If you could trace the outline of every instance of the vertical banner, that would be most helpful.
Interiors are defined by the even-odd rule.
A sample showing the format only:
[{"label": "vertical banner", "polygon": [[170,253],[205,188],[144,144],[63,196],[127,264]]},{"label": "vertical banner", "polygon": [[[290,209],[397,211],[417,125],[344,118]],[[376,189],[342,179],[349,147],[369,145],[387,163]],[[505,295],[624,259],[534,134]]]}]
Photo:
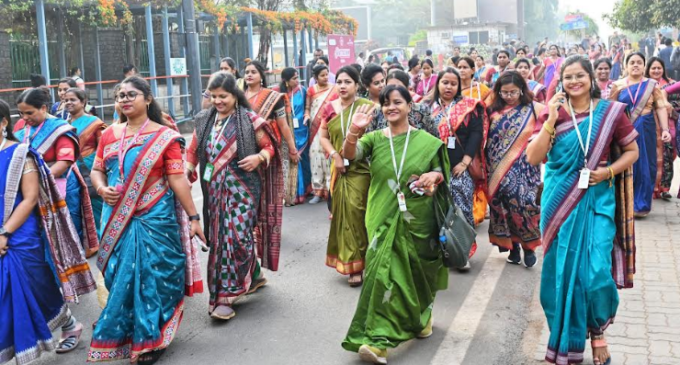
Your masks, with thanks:
[{"label": "vertical banner", "polygon": [[352,64],[355,60],[354,37],[350,35],[327,35],[328,49],[328,53],[331,72],[335,73],[342,67]]}]

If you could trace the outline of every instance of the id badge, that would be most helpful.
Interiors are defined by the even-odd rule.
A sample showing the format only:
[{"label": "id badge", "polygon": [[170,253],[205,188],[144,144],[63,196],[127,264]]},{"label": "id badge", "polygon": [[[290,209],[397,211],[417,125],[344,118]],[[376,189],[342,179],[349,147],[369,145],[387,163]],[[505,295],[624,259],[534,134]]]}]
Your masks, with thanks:
[{"label": "id badge", "polygon": [[448,141],[447,146],[448,149],[455,149],[456,147],[456,141],[455,137],[448,137]]},{"label": "id badge", "polygon": [[580,175],[578,183],[578,189],[584,189],[582,190],[588,189],[589,185],[589,180],[591,171],[589,169],[585,168],[580,171]]},{"label": "id badge", "polygon": [[345,158],[344,160],[343,158],[344,164],[344,166],[347,167],[350,165],[350,161],[349,160]]},{"label": "id badge", "polygon": [[397,194],[397,198],[399,206],[400,211],[402,212],[406,212],[407,210],[406,202],[404,194],[402,192],[398,192]]},{"label": "id badge", "polygon": [[300,124],[299,126],[299,120],[298,118],[294,118],[293,120],[294,128],[297,128],[295,129],[299,128]]},{"label": "id badge", "polygon": [[206,166],[206,168],[203,177],[204,181],[209,182],[213,179],[212,178],[214,170],[214,165],[210,163],[209,162]]}]

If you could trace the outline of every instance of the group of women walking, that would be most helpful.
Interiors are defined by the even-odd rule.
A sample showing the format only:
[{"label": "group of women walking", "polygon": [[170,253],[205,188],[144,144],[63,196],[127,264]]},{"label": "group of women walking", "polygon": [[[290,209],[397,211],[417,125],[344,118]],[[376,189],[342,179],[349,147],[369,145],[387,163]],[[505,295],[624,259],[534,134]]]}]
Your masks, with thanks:
[{"label": "group of women walking", "polygon": [[[475,59],[464,57],[435,75],[431,61],[420,61],[418,75],[368,65],[362,72],[350,66],[340,68],[332,85],[326,64],[313,67],[315,84],[306,90],[294,68],[284,69],[278,88],[267,88],[264,66],[250,62],[241,81],[229,70],[217,72],[208,80],[206,109],[196,115],[194,135],[189,145],[163,114],[145,79],[129,76],[116,89],[115,100],[122,119],[109,126],[86,112],[87,98],[80,89],[70,88],[60,95],[69,121],[47,115],[49,97],[43,89],[27,89],[16,102],[22,118],[13,129],[8,105],[0,103],[0,164],[4,203],[0,241],[0,297],[8,329],[0,330],[0,363],[15,357],[22,364],[53,348],[50,330],[63,328],[58,352],[75,350],[83,329],[65,305],[96,288],[85,257],[94,253],[107,293],[102,313],[94,326],[88,358],[89,362],[128,358],[143,365],[157,362],[178,331],[186,297],[204,291],[197,250],[208,251],[208,314],[217,321],[235,317],[234,303],[268,283],[262,269],[279,269],[283,206],[327,200],[331,218],[325,264],[348,277],[348,285],[361,288],[357,308],[342,346],[368,362],[386,364],[388,350],[414,338],[428,338],[433,332],[433,306],[437,291],[447,289],[449,276],[438,244],[440,229],[432,207],[454,201],[469,226],[477,226],[490,208],[489,240],[513,263],[534,267],[539,245],[545,250],[540,296],[551,332],[546,360],[560,364],[582,362],[586,339],[590,336],[596,365],[610,360],[603,333],[617,312],[617,288],[630,287],[635,269],[633,215],[649,213],[659,157],[664,155],[663,142],[671,142],[666,99],[655,80],[644,78],[644,55],[633,53],[626,58],[627,78],[610,83],[598,76],[605,71],[581,57],[560,58],[552,49],[541,82],[535,79],[533,65],[523,58],[485,73]],[[190,183],[198,180],[203,194],[202,218],[193,202]],[[550,91],[550,78],[558,79],[559,87]],[[603,99],[600,87],[608,88],[610,100]],[[467,256],[472,257],[478,247],[474,243]],[[546,163],[542,180],[540,164]]]}]

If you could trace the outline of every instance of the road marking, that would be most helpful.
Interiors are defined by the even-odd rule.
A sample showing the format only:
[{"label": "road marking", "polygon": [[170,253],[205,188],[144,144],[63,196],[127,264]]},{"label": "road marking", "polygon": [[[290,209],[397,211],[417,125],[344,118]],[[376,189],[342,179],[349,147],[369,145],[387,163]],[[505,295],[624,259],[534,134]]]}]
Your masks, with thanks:
[{"label": "road marking", "polygon": [[504,256],[494,250],[488,257],[481,271],[472,286],[452,323],[446,331],[446,335],[435,355],[432,364],[437,365],[455,365],[462,364],[469,347],[494,292],[503,270],[507,264]]}]

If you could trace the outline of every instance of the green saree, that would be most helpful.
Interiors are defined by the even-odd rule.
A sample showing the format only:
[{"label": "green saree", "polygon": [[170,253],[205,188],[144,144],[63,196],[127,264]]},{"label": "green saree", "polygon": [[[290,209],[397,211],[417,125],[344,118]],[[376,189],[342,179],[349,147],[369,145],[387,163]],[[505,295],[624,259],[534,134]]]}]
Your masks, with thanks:
[{"label": "green saree", "polygon": [[[364,259],[368,242],[365,223],[366,208],[368,188],[370,181],[369,166],[366,159],[357,159],[352,161],[344,174],[339,174],[331,162],[331,174],[332,218],[327,250],[326,265],[336,269],[340,274],[347,275],[361,273],[364,269]],[[331,142],[336,151],[341,151],[344,141],[341,116],[332,111],[327,127]],[[358,99],[354,104],[354,108],[347,108],[342,112],[345,129],[351,122],[350,110],[356,111],[360,106],[372,103],[364,99]],[[328,105],[329,110],[332,110],[332,105]]]},{"label": "green saree", "polygon": [[[433,197],[415,195],[409,190],[407,182],[412,175],[418,176],[431,171],[442,172],[448,182],[449,164],[443,142],[421,130],[412,130],[399,185],[406,198],[407,212],[400,212],[396,196],[397,186],[391,155],[389,139],[379,130],[363,136],[357,146],[357,157],[371,157],[371,177],[366,219],[366,226],[370,243],[367,251],[364,283],[355,314],[346,337],[342,344],[346,350],[357,352],[363,344],[382,349],[397,347],[401,343],[414,338],[424,329],[430,319],[436,291],[446,289],[448,284],[448,271],[443,265],[437,244],[438,232],[433,207]],[[394,137],[393,142],[398,166],[400,164],[406,138],[406,133]],[[435,197],[439,198],[444,191],[439,191]]]}]

